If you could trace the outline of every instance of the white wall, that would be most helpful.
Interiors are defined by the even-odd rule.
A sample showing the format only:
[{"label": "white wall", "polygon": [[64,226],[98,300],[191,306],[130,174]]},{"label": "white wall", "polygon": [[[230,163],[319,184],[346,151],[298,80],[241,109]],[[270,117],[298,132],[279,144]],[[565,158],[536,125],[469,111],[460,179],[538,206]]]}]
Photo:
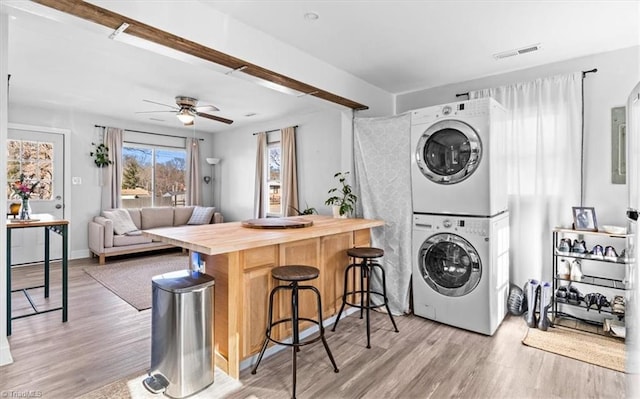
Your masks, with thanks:
[{"label": "white wall", "polygon": [[[71,208],[67,207],[65,217],[70,221],[69,234],[69,255],[71,259],[89,257],[87,231],[88,222],[95,216],[100,214],[101,190],[98,177],[99,170],[93,163],[93,159],[89,155],[93,148],[91,144],[97,140],[98,136],[94,125],[110,126],[185,137],[191,137],[192,133],[184,130],[178,130],[114,119],[104,116],[87,114],[61,109],[47,109],[11,104],[9,106],[8,119],[10,123],[24,124],[52,128],[69,129],[71,133],[71,158],[70,165],[67,165],[72,177],[80,177],[83,184],[71,186]],[[196,132],[196,137],[204,138],[200,148],[203,172],[209,170],[204,158],[210,156],[212,141],[210,133]],[[210,187],[202,182],[204,194],[203,198],[204,204],[210,204],[212,200]],[[162,136],[157,139],[162,140]]]},{"label": "white wall", "polygon": [[300,208],[314,207],[322,214],[331,215],[330,208],[324,205],[328,190],[334,185],[333,175],[341,169],[342,139],[341,112],[337,110],[322,110],[315,113],[286,117],[278,120],[213,135],[213,154],[223,159],[216,169],[216,189],[219,190],[216,199],[220,197],[219,205],[226,221],[238,221],[253,218],[253,211],[255,176],[256,138],[252,133],[277,129],[297,125],[296,134],[298,176]]},{"label": "white wall", "polygon": [[639,46],[615,51],[598,54],[489,77],[399,95],[396,100],[397,113],[433,105],[458,101],[455,94],[523,81],[527,81],[542,77],[571,72],[598,69],[598,73],[588,74],[584,82],[585,146],[585,206],[595,206],[598,225],[611,224],[626,226],[625,212],[628,192],[627,185],[611,184],[611,108],[625,105],[626,99],[635,84],[640,79]]}]

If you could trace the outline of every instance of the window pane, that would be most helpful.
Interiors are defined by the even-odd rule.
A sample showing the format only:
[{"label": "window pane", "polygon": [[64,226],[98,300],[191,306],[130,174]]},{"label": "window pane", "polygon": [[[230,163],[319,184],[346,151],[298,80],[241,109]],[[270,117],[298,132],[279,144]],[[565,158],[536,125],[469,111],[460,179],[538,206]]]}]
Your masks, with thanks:
[{"label": "window pane", "polygon": [[7,143],[7,159],[10,160],[19,160],[20,158],[20,141],[14,140],[8,140]]},{"label": "window pane", "polygon": [[168,206],[185,205],[185,159],[186,155],[185,151],[175,150],[157,149],[156,154],[155,179],[155,191],[157,202],[163,204],[159,206]]},{"label": "window pane", "polygon": [[36,160],[37,158],[38,150],[37,152],[38,147],[37,142],[29,141],[23,141],[22,144],[22,149],[21,156],[23,160]]},{"label": "window pane", "polygon": [[281,151],[280,142],[275,145],[269,145],[268,150],[268,180],[267,184],[269,192],[269,214],[276,215],[280,215],[283,213],[281,207],[281,192],[280,188],[281,184],[281,168],[280,170],[281,162]]}]

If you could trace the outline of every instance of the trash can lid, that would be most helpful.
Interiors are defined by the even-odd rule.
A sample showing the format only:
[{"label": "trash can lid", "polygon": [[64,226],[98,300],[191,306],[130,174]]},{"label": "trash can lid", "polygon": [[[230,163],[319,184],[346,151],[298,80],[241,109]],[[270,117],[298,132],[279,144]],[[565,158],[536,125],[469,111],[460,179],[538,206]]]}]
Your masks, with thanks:
[{"label": "trash can lid", "polygon": [[182,270],[158,275],[152,277],[152,286],[157,287],[163,290],[178,293],[191,292],[203,288],[214,285],[215,281],[212,276],[197,271],[189,270]]}]

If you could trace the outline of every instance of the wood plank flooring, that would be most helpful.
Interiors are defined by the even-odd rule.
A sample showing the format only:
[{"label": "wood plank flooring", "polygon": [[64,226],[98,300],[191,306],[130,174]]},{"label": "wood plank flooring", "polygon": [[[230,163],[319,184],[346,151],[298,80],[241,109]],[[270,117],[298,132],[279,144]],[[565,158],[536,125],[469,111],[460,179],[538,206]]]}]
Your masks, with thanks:
[{"label": "wood plank flooring", "polygon": [[[386,315],[374,313],[372,317],[372,349],[366,349],[365,322],[352,315],[341,321],[336,332],[326,331],[330,347],[341,371],[335,374],[320,343],[304,347],[298,355],[298,397],[305,398],[616,398],[625,397],[625,374],[524,346],[520,343],[527,329],[521,317],[508,317],[492,338],[411,316],[395,318],[401,333],[395,333]],[[71,261],[69,269],[69,321],[62,324],[60,311],[13,321],[13,335],[9,337],[14,363],[0,368],[0,396],[16,397],[27,392],[35,392],[43,398],[68,398],[77,397],[123,378],[145,374],[150,358],[150,310],[138,312],[82,271],[87,267],[97,267],[97,259]],[[241,373],[242,388],[228,396],[232,398],[281,398],[291,396],[291,351],[285,350],[262,361],[256,376],[247,369]],[[42,277],[41,266],[13,268],[13,289],[39,283]],[[52,267],[52,297],[45,301],[40,290],[32,290],[31,295],[41,305],[54,307],[60,304],[59,264]],[[15,292],[14,316],[28,310],[28,304]]]}]

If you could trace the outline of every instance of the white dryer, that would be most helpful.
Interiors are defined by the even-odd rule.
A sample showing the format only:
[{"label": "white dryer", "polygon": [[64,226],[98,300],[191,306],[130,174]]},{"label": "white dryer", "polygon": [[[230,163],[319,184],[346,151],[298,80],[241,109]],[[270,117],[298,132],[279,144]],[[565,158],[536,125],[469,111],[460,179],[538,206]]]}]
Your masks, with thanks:
[{"label": "white dryer", "polygon": [[415,315],[436,321],[487,335],[492,335],[506,315],[509,277],[509,221],[508,212],[492,217],[466,217],[426,214],[414,214],[413,235],[413,306]]},{"label": "white dryer", "polygon": [[433,213],[459,215],[472,215],[491,216],[507,210],[507,202],[505,162],[505,142],[504,138],[506,113],[503,107],[490,97],[418,109],[411,112],[411,147],[413,152],[411,158],[411,172],[414,213]]}]

